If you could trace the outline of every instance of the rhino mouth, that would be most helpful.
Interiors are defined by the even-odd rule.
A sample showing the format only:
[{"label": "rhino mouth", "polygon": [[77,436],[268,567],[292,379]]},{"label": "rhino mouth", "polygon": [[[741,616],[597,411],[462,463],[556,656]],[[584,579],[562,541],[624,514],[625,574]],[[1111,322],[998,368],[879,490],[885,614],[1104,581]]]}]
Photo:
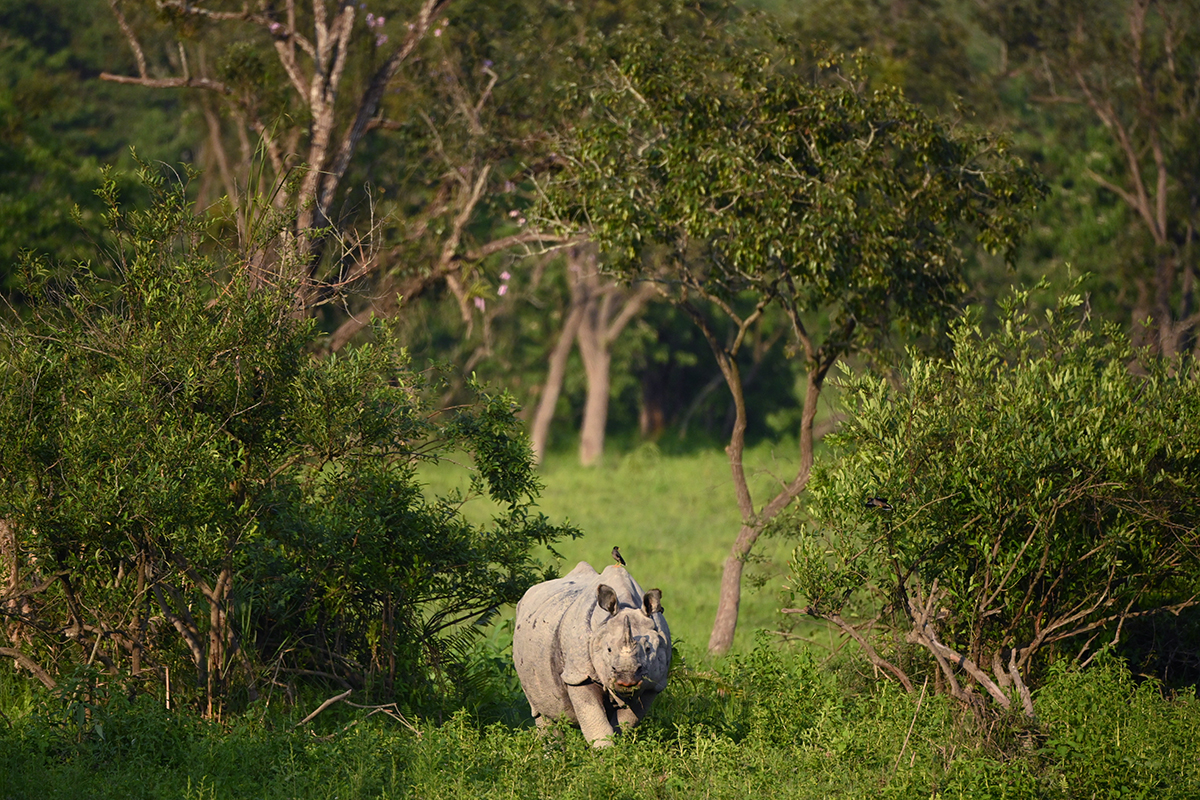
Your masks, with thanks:
[{"label": "rhino mouth", "polygon": [[638,696],[641,692],[643,687],[644,681],[640,679],[635,682],[629,683],[618,680],[613,682],[613,692],[623,698],[632,698]]}]

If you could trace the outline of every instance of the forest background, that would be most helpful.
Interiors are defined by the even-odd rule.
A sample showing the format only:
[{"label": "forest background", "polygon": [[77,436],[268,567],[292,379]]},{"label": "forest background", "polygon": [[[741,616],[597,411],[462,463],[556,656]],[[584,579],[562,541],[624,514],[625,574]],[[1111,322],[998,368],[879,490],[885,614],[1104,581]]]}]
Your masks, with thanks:
[{"label": "forest background", "polygon": [[[15,316],[38,306],[18,267],[30,250],[60,271],[120,248],[113,212],[156,203],[155,186],[137,178],[141,164],[183,188],[181,199],[205,213],[205,232],[235,243],[252,284],[285,285],[278,263],[296,269],[290,291],[316,330],[307,350],[327,359],[369,342],[398,341],[414,365],[436,364],[438,378],[420,386],[428,414],[479,403],[479,385],[509,392],[548,485],[541,507],[557,525],[568,519],[588,535],[555,545],[567,562],[602,559],[618,543],[637,574],[670,573],[680,592],[671,620],[698,663],[717,610],[717,576],[746,515],[732,496],[722,447],[742,424],[754,496],[791,483],[801,464],[808,362],[789,344],[786,316],[753,315],[754,303],[720,323],[713,346],[686,311],[645,281],[622,281],[619,263],[549,215],[546,194],[568,153],[562,135],[580,113],[578,86],[592,86],[609,42],[654,18],[680,12],[669,4],[472,2],[362,3],[343,29],[329,11],[327,41],[298,45],[287,2],[265,5],[1,0],[0,283]],[[998,328],[1008,287],[1047,279],[1045,297],[1070,294],[1083,270],[1087,317],[1123,330],[1134,346],[1166,361],[1196,350],[1194,225],[1200,192],[1197,19],[1190,3],[821,2],[700,6],[695,17],[715,26],[741,22],[761,9],[790,40],[867,53],[864,78],[901,88],[906,98],[931,115],[1004,135],[1010,152],[1034,169],[1045,189],[1018,247],[1003,258],[963,235],[952,242],[963,269],[955,304],[980,306],[982,332]],[[775,614],[792,543],[769,539],[756,545],[752,576],[763,591],[748,590],[729,671],[690,673],[698,697],[722,698],[739,679],[755,687],[734,711],[669,706],[663,726],[701,719],[739,743],[770,743],[787,730],[844,758],[858,758],[820,738],[835,728],[798,730],[754,716],[764,711],[851,714],[850,707],[788,696],[793,707],[764,703],[779,676],[817,674],[749,648],[756,626],[834,645],[830,631]],[[878,751],[880,783],[988,782],[992,760],[964,765],[937,748],[962,731],[947,705],[917,759],[917,750]],[[945,354],[943,330],[886,326],[875,342],[842,353],[845,366],[898,379],[909,360],[905,346]],[[1164,660],[1155,637],[1186,635],[1187,617],[1172,633],[1139,633],[1134,668],[1161,678],[1196,670],[1185,646]],[[92,694],[59,695],[76,712],[75,745],[97,741],[95,675],[76,679]],[[1063,769],[1094,740],[1041,739],[1056,754],[1021,778],[1046,789],[1044,769]],[[808,423],[817,442],[843,421],[838,378]],[[469,478],[450,476],[454,458],[420,477],[437,491],[485,492]],[[1145,759],[1146,786],[1156,786],[1172,747],[1156,739]],[[525,744],[492,743],[497,770],[518,769]],[[741,413],[718,358],[723,344],[745,387]],[[623,517],[644,503],[669,510],[671,526]],[[695,789],[681,773],[661,766],[660,793]],[[564,535],[505,522],[528,545]],[[884,692],[880,714],[901,718],[915,707]],[[401,778],[405,791],[444,772],[436,765]],[[1106,750],[1091,781],[1121,780]],[[495,512],[486,501],[465,511],[472,524],[486,525]],[[671,473],[681,481],[637,501],[637,492]],[[1154,707],[1153,718],[1195,713],[1193,703]],[[989,741],[1005,764],[1027,744]],[[498,504],[537,493],[526,475]],[[475,453],[474,432],[459,430],[444,439]],[[36,705],[32,695],[12,689],[15,707]],[[1106,679],[1138,692],[1116,666]],[[595,788],[596,775],[577,773],[578,786]],[[778,779],[778,765],[763,755],[762,770]],[[566,753],[561,768],[570,774],[580,754]],[[424,758],[395,752],[393,764]],[[63,744],[42,753],[54,762]],[[194,636],[212,632],[201,619]]]},{"label": "forest background", "polygon": [[[590,33],[601,37],[637,15],[619,4],[447,7],[426,43],[436,51],[408,63],[390,92],[397,104],[380,114],[336,186],[321,188],[340,198],[325,214],[354,238],[341,242],[358,271],[339,275],[350,298],[317,308],[328,348],[338,350],[362,332],[368,309],[401,326],[403,340],[416,357],[459,364],[459,376],[473,373],[512,392],[532,427],[577,294],[599,295],[607,313],[602,330],[576,334],[581,344],[596,338],[606,346],[609,402],[580,448],[584,462],[597,458],[606,432],[625,443],[686,439],[692,433],[721,440],[732,421],[728,399],[700,336],[687,321],[644,291],[571,285],[561,266],[566,260],[552,232],[539,232],[525,213],[559,118],[557,88],[585,64],[575,46]],[[806,41],[827,43],[842,53],[862,48],[874,56],[871,70],[930,110],[1004,132],[1028,163],[1035,165],[1050,189],[1013,265],[966,245],[967,300],[991,304],[1003,288],[1047,276],[1061,284],[1071,267],[1095,275],[1090,285],[1094,313],[1129,328],[1136,344],[1148,342],[1168,355],[1189,349],[1194,325],[1191,260],[1195,89],[1190,86],[1191,32],[1184,4],[1101,4],[1094,30],[1072,31],[1072,5],[883,3],[842,8],[835,2],[767,7]],[[221,38],[234,20],[180,31],[212,64],[185,66],[170,14],[189,15],[163,3],[162,25],[145,18],[147,34],[157,37],[135,54],[107,3],[5,2],[3,194],[0,195],[0,257],[11,288],[22,249],[50,255],[56,260],[83,258],[103,238],[102,205],[97,193],[103,168],[132,184],[132,150],[148,163],[188,164],[201,171],[191,188],[199,208],[229,205],[230,224],[253,224],[256,191],[280,206],[281,166],[246,131],[291,114],[284,75],[266,54]],[[752,437],[797,434],[796,362],[766,340],[745,353],[753,395]],[[588,359],[577,349],[567,361],[550,429],[535,436],[536,449],[575,447],[588,418]],[[365,82],[391,44],[369,42],[363,62],[346,67],[349,80]],[[389,41],[381,22],[374,41]]]}]

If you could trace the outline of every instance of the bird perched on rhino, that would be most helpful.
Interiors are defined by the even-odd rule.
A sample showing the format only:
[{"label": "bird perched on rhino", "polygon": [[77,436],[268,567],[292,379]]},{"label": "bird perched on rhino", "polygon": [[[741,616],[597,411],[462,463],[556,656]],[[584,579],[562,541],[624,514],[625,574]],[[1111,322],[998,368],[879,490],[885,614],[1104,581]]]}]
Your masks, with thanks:
[{"label": "bird perched on rhino", "polygon": [[625,560],[623,559],[617,546],[614,546],[612,549],[611,554],[616,563],[622,566],[627,566]]}]

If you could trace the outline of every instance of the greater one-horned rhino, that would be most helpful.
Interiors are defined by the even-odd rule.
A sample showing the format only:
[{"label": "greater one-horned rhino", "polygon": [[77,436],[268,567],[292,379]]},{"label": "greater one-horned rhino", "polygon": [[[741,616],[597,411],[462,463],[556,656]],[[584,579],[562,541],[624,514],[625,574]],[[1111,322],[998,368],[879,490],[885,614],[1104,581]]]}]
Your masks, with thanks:
[{"label": "greater one-horned rhino", "polygon": [[581,562],[566,576],[530,587],[516,607],[513,649],[516,670],[539,728],[562,716],[578,724],[587,741],[598,747],[607,746],[615,730],[635,726],[646,714],[655,697],[665,688],[671,660],[671,634],[662,613],[661,593],[657,588],[645,593],[623,566],[612,565],[599,574],[587,562]]}]

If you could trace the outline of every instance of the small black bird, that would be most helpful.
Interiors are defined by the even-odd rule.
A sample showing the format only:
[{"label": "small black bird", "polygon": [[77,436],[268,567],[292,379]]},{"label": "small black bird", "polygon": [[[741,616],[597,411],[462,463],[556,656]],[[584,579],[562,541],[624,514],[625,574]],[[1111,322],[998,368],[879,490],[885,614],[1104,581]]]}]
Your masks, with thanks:
[{"label": "small black bird", "polygon": [[877,496],[867,497],[865,504],[869,508],[877,508],[886,511],[893,511],[893,506],[888,503],[886,499]]},{"label": "small black bird", "polygon": [[612,547],[611,555],[620,566],[626,566],[626,563],[622,557],[617,546]]}]

